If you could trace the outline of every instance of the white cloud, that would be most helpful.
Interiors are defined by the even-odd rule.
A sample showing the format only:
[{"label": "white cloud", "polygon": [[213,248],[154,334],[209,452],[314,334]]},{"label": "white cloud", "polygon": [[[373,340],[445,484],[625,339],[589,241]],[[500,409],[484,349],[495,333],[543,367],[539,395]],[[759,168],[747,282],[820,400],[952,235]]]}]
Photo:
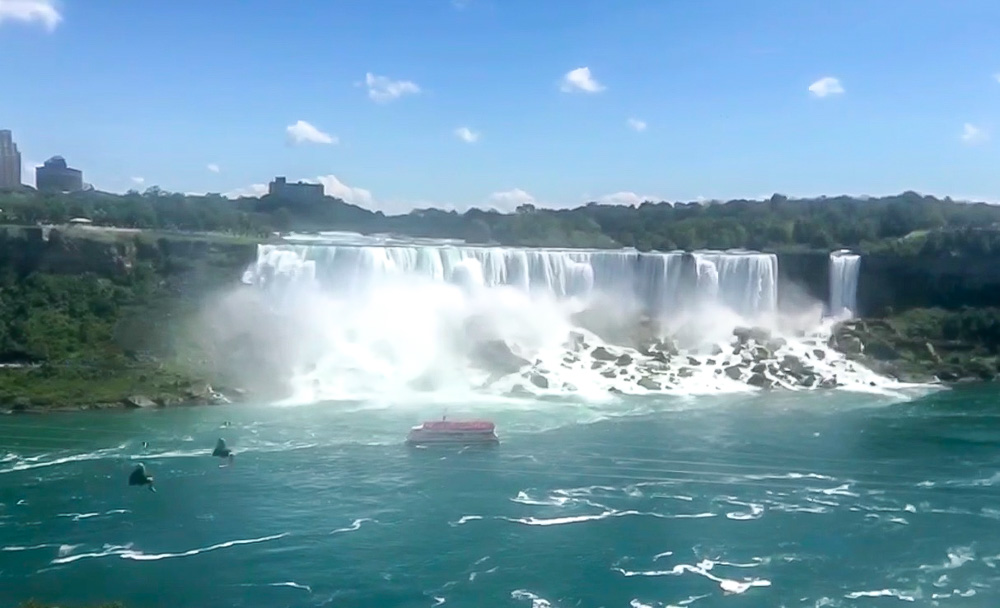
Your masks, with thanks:
[{"label": "white cloud", "polygon": [[56,7],[54,0],[0,0],[0,25],[5,21],[19,21],[27,23],[39,23],[49,31],[53,31],[62,20],[62,15]]},{"label": "white cloud", "polygon": [[225,193],[222,195],[228,198],[251,197],[259,197],[268,193],[268,184],[253,184],[247,187],[238,188]]},{"label": "white cloud", "polygon": [[323,185],[325,195],[338,198],[346,202],[364,207],[368,209],[372,209],[374,204],[374,199],[372,194],[369,190],[361,188],[348,186],[342,182],[333,174],[323,176],[319,176],[315,178],[302,180],[311,183],[318,183]]},{"label": "white cloud", "polygon": [[421,91],[420,87],[415,83],[411,81],[399,80],[394,81],[387,77],[383,76],[377,76],[368,71],[364,83],[368,90],[368,94],[371,99],[378,103],[386,103],[407,94],[416,94]]},{"label": "white cloud", "polygon": [[220,173],[221,169],[219,165],[214,163],[210,163],[207,165],[207,169],[211,172],[216,173]]},{"label": "white cloud", "polygon": [[330,144],[335,144],[339,142],[338,138],[322,131],[306,121],[300,120],[286,128],[287,135],[290,142],[297,145],[305,143]]},{"label": "white cloud", "polygon": [[145,178],[143,177],[130,177],[131,181],[136,185],[140,185],[145,183]]},{"label": "white cloud", "polygon": [[808,89],[812,95],[818,98],[823,98],[832,95],[836,95],[843,94],[845,91],[839,80],[833,77],[824,77],[811,84]]},{"label": "white cloud", "polygon": [[987,131],[970,123],[964,123],[963,130],[961,137],[962,141],[971,145],[985,142],[989,139],[989,135]]},{"label": "white cloud", "polygon": [[662,201],[664,198],[653,195],[638,195],[637,193],[629,191],[621,191],[599,197],[596,202],[609,205],[620,205],[624,206],[641,204],[646,201],[657,202]]},{"label": "white cloud", "polygon": [[507,212],[514,211],[519,205],[526,204],[537,204],[536,199],[529,193],[519,188],[515,188],[507,191],[495,192],[488,197],[488,204],[500,211]]},{"label": "white cloud", "polygon": [[467,143],[474,143],[478,141],[481,134],[477,132],[471,130],[467,127],[460,127],[455,130],[455,135],[462,140]]},{"label": "white cloud", "polygon": [[637,132],[641,132],[647,129],[647,122],[634,118],[629,118],[627,121],[628,127],[632,129]]},{"label": "white cloud", "polygon": [[571,92],[582,91],[588,93],[596,93],[605,90],[605,87],[598,82],[592,77],[589,67],[579,67],[568,72],[563,76],[560,89],[564,92]]}]

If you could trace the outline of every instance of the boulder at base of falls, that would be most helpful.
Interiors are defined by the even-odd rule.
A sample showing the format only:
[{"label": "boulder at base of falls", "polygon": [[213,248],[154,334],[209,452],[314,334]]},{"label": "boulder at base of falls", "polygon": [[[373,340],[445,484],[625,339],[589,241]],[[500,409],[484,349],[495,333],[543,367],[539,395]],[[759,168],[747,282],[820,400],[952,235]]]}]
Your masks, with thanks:
[{"label": "boulder at base of falls", "polygon": [[826,355],[825,351],[817,348],[812,351],[813,356],[818,360],[824,360]]},{"label": "boulder at base of falls", "polygon": [[488,370],[506,374],[515,373],[524,367],[530,365],[529,361],[515,354],[503,340],[489,340],[475,344],[471,353],[476,364]]},{"label": "boulder at base of falls", "polygon": [[671,356],[675,356],[679,354],[679,351],[676,345],[672,339],[668,337],[664,337],[657,341],[652,347],[653,350],[667,354]]},{"label": "boulder at base of falls", "polygon": [[762,373],[768,369],[767,363],[761,362],[754,365],[750,370],[755,373]]},{"label": "boulder at base of falls", "polygon": [[802,361],[797,357],[793,355],[785,355],[781,362],[781,368],[787,372],[797,376],[800,376],[806,373],[808,369]]},{"label": "boulder at base of falls", "polygon": [[724,368],[724,373],[730,378],[734,380],[739,380],[742,374],[742,368],[736,365],[735,365]]},{"label": "boulder at base of falls", "polygon": [[772,381],[767,378],[767,377],[760,373],[754,373],[748,378],[747,383],[751,386],[759,388],[771,388],[773,385]]},{"label": "boulder at base of falls", "polygon": [[564,345],[565,348],[578,352],[587,348],[584,335],[575,331],[570,331],[568,340]]},{"label": "boulder at base of falls", "polygon": [[628,353],[620,355],[615,362],[618,366],[625,366],[630,365],[633,361],[633,359]]},{"label": "boulder at base of falls", "polygon": [[784,338],[778,337],[774,337],[767,340],[764,345],[769,351],[774,352],[780,349],[785,346],[787,342]]},{"label": "boulder at base of falls", "polygon": [[695,358],[688,355],[687,360],[688,364],[691,365],[696,366],[701,365],[701,362]]},{"label": "boulder at base of falls", "polygon": [[544,389],[549,389],[549,382],[547,378],[541,374],[536,372],[537,373],[531,373],[529,377],[530,382],[539,388]]},{"label": "boulder at base of falls", "polygon": [[598,369],[604,366],[606,362],[602,361],[594,361],[591,365],[591,369]]},{"label": "boulder at base of falls", "polygon": [[611,353],[605,347],[599,346],[594,349],[591,354],[592,358],[598,361],[612,361],[617,360],[618,356]]},{"label": "boulder at base of falls", "polygon": [[608,369],[600,373],[602,376],[608,378],[615,378],[617,375],[615,370],[613,369]]},{"label": "boulder at base of falls", "polygon": [[655,391],[661,390],[661,385],[648,376],[644,376],[639,380],[637,384],[642,387],[648,390]]},{"label": "boulder at base of falls", "polygon": [[140,395],[133,395],[124,398],[122,402],[126,407],[138,409],[156,407],[157,404],[152,400],[147,397]]},{"label": "boulder at base of falls", "polygon": [[758,327],[753,327],[749,328],[745,327],[738,327],[733,330],[733,335],[738,339],[739,343],[744,344],[751,340],[759,344],[764,344],[770,339],[771,335],[770,331],[766,329]]},{"label": "boulder at base of falls", "polygon": [[520,384],[516,384],[507,392],[508,396],[517,397],[532,397],[534,396],[527,388]]},{"label": "boulder at base of falls", "polygon": [[689,367],[681,367],[678,371],[678,376],[682,378],[688,378],[694,375],[695,371]]}]

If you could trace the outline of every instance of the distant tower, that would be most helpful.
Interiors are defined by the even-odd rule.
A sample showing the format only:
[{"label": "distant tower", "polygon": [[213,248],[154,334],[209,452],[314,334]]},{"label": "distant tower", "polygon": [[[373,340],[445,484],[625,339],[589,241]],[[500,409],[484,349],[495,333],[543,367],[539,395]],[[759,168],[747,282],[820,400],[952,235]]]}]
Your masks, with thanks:
[{"label": "distant tower", "polygon": [[12,134],[10,130],[0,130],[0,190],[7,189],[19,189],[22,187],[21,178],[21,155],[17,147],[12,138]]}]

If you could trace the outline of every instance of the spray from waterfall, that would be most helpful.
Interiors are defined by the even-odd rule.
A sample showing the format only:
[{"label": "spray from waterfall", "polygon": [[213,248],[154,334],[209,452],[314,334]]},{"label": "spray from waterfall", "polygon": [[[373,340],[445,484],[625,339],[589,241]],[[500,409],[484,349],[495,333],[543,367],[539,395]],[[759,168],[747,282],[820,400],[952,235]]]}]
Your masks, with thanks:
[{"label": "spray from waterfall", "polygon": [[[248,377],[277,379],[294,402],[390,397],[395,403],[409,395],[433,393],[437,402],[453,397],[465,403],[479,395],[547,394],[605,400],[616,393],[674,392],[695,394],[783,387],[796,389],[848,385],[867,390],[887,382],[825,346],[829,328],[803,323],[810,311],[778,311],[778,261],[775,255],[749,251],[715,251],[643,253],[632,250],[587,250],[474,247],[455,243],[337,238],[259,245],[257,259],[242,276],[246,287],[215,314],[216,326],[225,327],[230,359],[244,361]],[[857,264],[853,279],[838,283],[838,304],[853,306]]]}]

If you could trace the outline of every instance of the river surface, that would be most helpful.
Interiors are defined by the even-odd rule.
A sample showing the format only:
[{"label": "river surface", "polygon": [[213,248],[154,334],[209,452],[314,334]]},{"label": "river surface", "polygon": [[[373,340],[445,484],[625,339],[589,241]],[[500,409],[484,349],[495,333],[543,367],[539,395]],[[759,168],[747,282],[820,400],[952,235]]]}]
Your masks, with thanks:
[{"label": "river surface", "polygon": [[[698,398],[627,399],[616,404],[587,405],[569,401],[480,403],[472,411],[497,420],[503,443],[496,449],[410,449],[400,445],[409,425],[440,414],[439,406],[329,403],[294,407],[248,406],[0,417],[0,606],[31,598],[75,604],[103,600],[123,601],[130,607],[453,607],[838,606],[999,606],[1000,594],[1000,400],[996,388],[974,387],[934,393],[908,401],[839,392]],[[129,470],[141,461],[156,478],[156,493],[126,485]],[[238,452],[233,466],[222,468],[209,452],[220,435]]]}]

